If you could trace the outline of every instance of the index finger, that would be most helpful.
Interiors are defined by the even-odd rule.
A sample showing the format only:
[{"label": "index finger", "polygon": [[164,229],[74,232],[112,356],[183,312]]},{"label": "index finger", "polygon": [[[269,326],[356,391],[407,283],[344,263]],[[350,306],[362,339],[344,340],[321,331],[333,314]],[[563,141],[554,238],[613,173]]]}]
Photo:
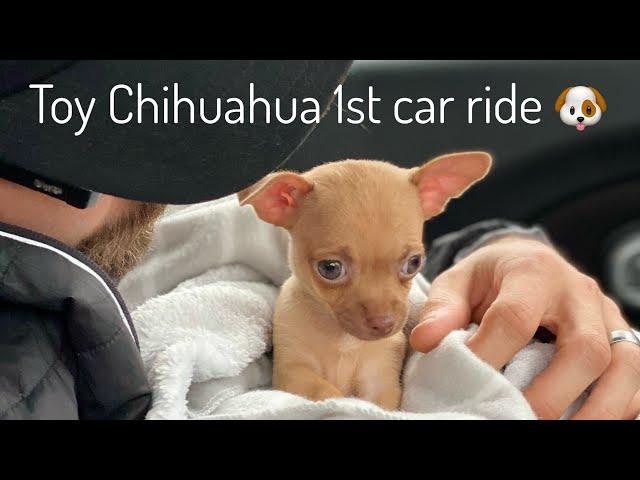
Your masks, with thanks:
[{"label": "index finger", "polygon": [[470,323],[472,306],[470,301],[471,291],[473,284],[473,272],[461,266],[454,266],[437,277],[431,285],[427,301],[422,312],[421,321],[412,331],[410,337],[411,347],[416,351],[427,352],[436,347],[447,334],[454,330],[463,328]]}]

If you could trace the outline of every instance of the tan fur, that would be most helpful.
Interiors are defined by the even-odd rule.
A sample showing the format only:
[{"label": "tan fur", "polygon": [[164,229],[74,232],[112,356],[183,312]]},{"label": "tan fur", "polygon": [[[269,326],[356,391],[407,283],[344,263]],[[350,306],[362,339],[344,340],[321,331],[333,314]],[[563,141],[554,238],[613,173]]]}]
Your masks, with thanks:
[{"label": "tan fur", "polygon": [[298,394],[314,400],[321,400],[332,397],[353,396],[367,399],[389,409],[397,408],[401,393],[399,381],[405,346],[405,338],[401,331],[383,340],[367,341],[356,338],[342,329],[331,312],[305,291],[296,277],[292,276],[285,284],[277,302],[273,333],[274,357],[273,387]]},{"label": "tan fur", "polygon": [[[433,204],[433,198],[420,200],[426,185],[443,184],[450,195],[435,195],[446,203],[451,196],[457,196],[473,182],[465,178],[460,182],[458,172],[447,168],[448,163],[436,165],[437,160],[430,164],[429,172],[445,171],[420,182],[421,169],[406,170],[384,162],[361,160],[348,160],[321,165],[293,180],[291,171],[273,175],[239,194],[241,202],[253,204],[260,217],[288,229],[291,237],[289,256],[292,275],[283,285],[275,309],[273,338],[274,354],[273,387],[315,400],[346,396],[365,398],[389,410],[398,409],[401,397],[400,376],[407,342],[402,330],[408,315],[408,296],[412,279],[398,274],[405,259],[412,254],[424,254],[422,235],[424,220],[433,214],[423,209]],[[349,273],[347,279],[339,284],[328,282],[317,273],[317,261],[340,258]],[[371,318],[387,317],[394,319],[393,327],[384,333],[372,330],[370,322]],[[486,164],[481,176],[489,170]]]}]

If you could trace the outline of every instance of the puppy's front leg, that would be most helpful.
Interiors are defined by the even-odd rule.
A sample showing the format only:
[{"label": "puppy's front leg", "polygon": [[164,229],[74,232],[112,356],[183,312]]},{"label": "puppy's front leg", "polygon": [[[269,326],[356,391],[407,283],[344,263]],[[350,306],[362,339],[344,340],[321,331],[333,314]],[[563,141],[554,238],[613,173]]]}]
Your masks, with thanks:
[{"label": "puppy's front leg", "polygon": [[402,392],[400,382],[396,381],[397,382],[389,382],[382,390],[373,400],[374,403],[387,410],[398,410],[400,405]]},{"label": "puppy's front leg", "polygon": [[395,336],[371,346],[366,353],[366,358],[358,372],[356,388],[359,396],[374,403],[387,410],[396,410],[400,407],[402,393],[400,377],[406,344],[404,334],[400,333]]},{"label": "puppy's front leg", "polygon": [[382,408],[392,411],[398,409],[400,405],[402,392],[399,379],[388,378],[384,380],[379,380],[369,379],[369,382],[363,382],[358,386],[358,391],[361,397],[376,404]]},{"label": "puppy's front leg", "polygon": [[273,382],[274,388],[303,396],[311,400],[318,401],[329,398],[340,397],[344,396],[340,390],[310,368],[302,365],[286,365],[278,365],[274,367]]}]

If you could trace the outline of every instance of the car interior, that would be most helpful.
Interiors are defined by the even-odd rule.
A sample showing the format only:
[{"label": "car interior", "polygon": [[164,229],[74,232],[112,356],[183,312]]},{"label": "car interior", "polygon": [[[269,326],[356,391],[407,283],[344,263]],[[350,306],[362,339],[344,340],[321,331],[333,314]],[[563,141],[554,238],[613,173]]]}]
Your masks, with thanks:
[{"label": "car interior", "polygon": [[[544,271],[544,287],[558,287],[565,278],[570,289],[525,288],[537,308],[520,310],[522,288],[467,288],[474,318],[486,306],[479,332],[460,327],[468,307],[440,302],[418,274],[425,262],[420,240],[426,244],[426,265],[441,266],[429,249],[437,239],[488,219],[541,228],[567,260],[596,281],[618,303],[632,327],[640,331],[640,120],[634,96],[640,77],[640,61],[604,60],[356,60],[345,79],[349,61],[119,61],[80,61],[38,65],[28,73],[9,60],[0,86],[0,147],[0,204],[19,203],[0,210],[0,319],[8,320],[0,333],[0,418],[277,420],[282,419],[461,419],[640,418],[639,371],[633,367],[640,339],[586,279],[558,261]],[[136,72],[146,76],[145,92],[168,92],[157,101],[123,84],[125,117],[114,116],[113,101],[82,103],[71,89],[124,81]],[[489,275],[449,276],[456,284],[489,287],[510,273],[504,261],[528,252],[515,248],[475,266]],[[253,183],[275,169],[303,172],[324,163],[348,159],[383,160],[408,169],[443,156],[425,168],[403,173],[387,165],[351,162],[313,172],[306,179],[287,172]],[[296,101],[316,103],[313,120],[285,121],[278,114],[254,121],[253,105],[268,113],[272,99],[286,104],[284,117],[296,118]],[[60,82],[47,102],[50,119],[33,121],[33,106],[44,112],[44,95],[22,90],[43,72]],[[92,134],[81,137],[94,104],[109,107]],[[239,116],[205,115],[205,100],[219,109],[225,96]],[[291,227],[295,252],[287,269],[286,232],[273,225]],[[102,197],[97,209],[83,213],[102,193],[143,202],[139,205]],[[541,281],[534,264],[526,263],[527,275],[528,287]],[[261,78],[269,87],[256,103],[253,90]],[[519,321],[531,314],[544,316],[540,324]],[[55,86],[37,83],[40,93]],[[78,209],[61,209],[59,199]],[[249,103],[242,99],[249,79]],[[153,247],[142,261],[153,232]]]},{"label": "car interior", "polygon": [[[287,163],[287,169],[305,170],[319,163],[348,158],[383,159],[409,168],[439,154],[465,150],[487,150],[494,156],[494,168],[489,176],[460,199],[451,203],[445,213],[428,223],[424,233],[427,244],[436,237],[484,219],[499,218],[544,227],[557,247],[583,271],[596,277],[604,289],[617,300],[632,323],[640,325],[640,145],[640,117],[633,90],[640,79],[640,61],[444,61],[356,61],[344,86],[345,96],[366,98],[369,86],[375,86],[375,96],[383,99],[376,108],[376,123],[366,122],[360,125],[338,124],[335,115],[328,114],[315,131]],[[554,107],[557,98],[566,87],[576,85],[595,86],[606,99],[608,109],[598,124],[580,131],[563,123]],[[530,96],[541,102],[540,121],[534,124],[517,119],[514,123],[503,124],[490,117],[487,123],[481,110],[471,125],[467,120],[467,98],[480,97],[494,101],[514,94],[516,106]],[[394,119],[393,100],[401,97],[434,99],[452,97],[457,100],[447,107],[445,122],[400,124]]]}]

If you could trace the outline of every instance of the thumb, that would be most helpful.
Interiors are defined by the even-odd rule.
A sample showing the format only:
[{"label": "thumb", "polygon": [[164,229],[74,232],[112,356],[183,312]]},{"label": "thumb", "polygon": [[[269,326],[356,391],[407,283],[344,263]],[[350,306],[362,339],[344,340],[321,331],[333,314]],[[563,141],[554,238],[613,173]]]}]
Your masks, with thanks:
[{"label": "thumb", "polygon": [[426,353],[435,348],[451,331],[465,327],[471,322],[471,307],[470,302],[473,274],[469,270],[455,267],[444,272],[433,281],[429,292],[428,299],[423,308],[421,315],[421,321],[412,331],[410,337],[410,345],[415,350]]}]

